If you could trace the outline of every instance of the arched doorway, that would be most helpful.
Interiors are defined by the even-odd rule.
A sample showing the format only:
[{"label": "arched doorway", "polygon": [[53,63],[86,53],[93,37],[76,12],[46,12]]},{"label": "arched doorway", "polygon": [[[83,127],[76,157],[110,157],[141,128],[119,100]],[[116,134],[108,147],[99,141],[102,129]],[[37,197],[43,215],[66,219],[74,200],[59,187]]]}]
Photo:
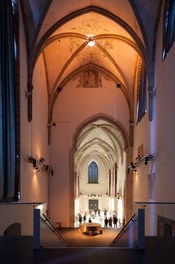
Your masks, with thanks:
[{"label": "arched doorway", "polygon": [[81,213],[82,217],[86,216],[86,221],[90,218],[94,219],[104,225],[104,218],[106,213],[109,218],[115,214],[118,218],[121,225],[123,224],[125,216],[124,208],[125,206],[125,185],[127,161],[127,137],[126,133],[120,124],[103,116],[99,116],[90,120],[82,125],[78,130],[75,137],[73,156],[72,163],[73,161],[73,171],[74,179],[73,183],[74,187],[74,195],[73,199],[74,203],[74,215],[75,217],[74,226],[78,226],[78,217]]},{"label": "arched doorway", "polygon": [[4,232],[4,236],[21,236],[21,224],[19,223],[14,223],[10,225],[9,225]]}]

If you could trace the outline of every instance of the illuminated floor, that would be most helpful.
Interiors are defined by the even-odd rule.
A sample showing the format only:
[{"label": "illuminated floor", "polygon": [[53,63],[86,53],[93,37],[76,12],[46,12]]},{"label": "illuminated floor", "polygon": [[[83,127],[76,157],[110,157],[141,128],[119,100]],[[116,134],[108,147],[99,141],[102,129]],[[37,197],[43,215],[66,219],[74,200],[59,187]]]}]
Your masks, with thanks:
[{"label": "illuminated floor", "polygon": [[119,228],[103,228],[102,230],[102,234],[97,234],[93,236],[90,236],[86,234],[82,234],[80,230],[77,228],[73,229],[67,228],[63,229],[60,229],[59,231],[60,233],[67,242],[68,243],[70,247],[108,247],[115,237],[116,237],[120,230]]}]

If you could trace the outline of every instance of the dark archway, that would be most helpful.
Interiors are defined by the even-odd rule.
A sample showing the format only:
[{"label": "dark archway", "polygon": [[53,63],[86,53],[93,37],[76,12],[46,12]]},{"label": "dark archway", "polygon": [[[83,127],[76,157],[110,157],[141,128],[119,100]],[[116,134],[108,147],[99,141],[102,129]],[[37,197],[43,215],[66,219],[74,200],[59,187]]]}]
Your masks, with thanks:
[{"label": "dark archway", "polygon": [[4,232],[4,236],[21,236],[21,224],[19,223],[14,223],[9,226],[7,228]]}]

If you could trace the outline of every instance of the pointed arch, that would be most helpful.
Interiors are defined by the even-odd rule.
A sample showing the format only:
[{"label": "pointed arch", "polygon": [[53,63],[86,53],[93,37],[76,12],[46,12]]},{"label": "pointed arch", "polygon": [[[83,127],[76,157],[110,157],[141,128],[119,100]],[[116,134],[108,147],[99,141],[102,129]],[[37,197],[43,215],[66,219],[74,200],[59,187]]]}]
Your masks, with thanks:
[{"label": "pointed arch", "polygon": [[87,119],[78,126],[74,134],[72,142],[72,149],[74,149],[76,150],[77,141],[79,137],[80,134],[85,127],[89,124],[100,119],[102,119],[111,123],[115,126],[118,131],[120,131],[121,134],[123,139],[124,144],[124,148],[125,150],[129,147],[129,143],[130,141],[129,136],[126,130],[122,124],[117,120],[116,120],[112,117],[108,115],[101,113],[98,114],[93,116]]}]

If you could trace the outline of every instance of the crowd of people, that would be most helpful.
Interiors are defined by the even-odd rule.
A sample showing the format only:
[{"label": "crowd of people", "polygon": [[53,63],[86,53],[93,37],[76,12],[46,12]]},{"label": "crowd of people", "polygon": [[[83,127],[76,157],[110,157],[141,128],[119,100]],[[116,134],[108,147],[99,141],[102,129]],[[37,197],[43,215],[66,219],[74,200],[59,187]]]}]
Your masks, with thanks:
[{"label": "crowd of people", "polygon": [[91,223],[93,222],[100,223],[102,227],[106,228],[110,228],[115,227],[113,228],[121,227],[121,224],[120,219],[117,218],[116,212],[109,212],[106,210],[102,211],[98,210],[99,211],[89,210],[91,211],[80,213],[79,212],[75,219],[75,226],[77,227],[81,225],[83,223]]}]

